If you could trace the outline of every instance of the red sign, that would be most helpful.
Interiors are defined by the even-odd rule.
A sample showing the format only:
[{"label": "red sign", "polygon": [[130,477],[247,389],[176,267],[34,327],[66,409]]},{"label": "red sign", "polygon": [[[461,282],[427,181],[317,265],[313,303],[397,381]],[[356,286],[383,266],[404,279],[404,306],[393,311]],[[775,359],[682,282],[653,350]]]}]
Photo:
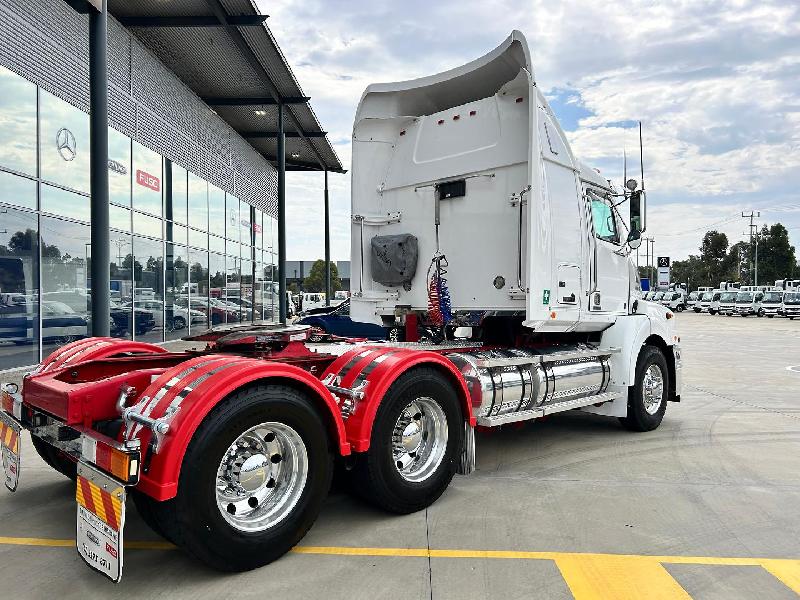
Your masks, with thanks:
[{"label": "red sign", "polygon": [[262,229],[262,226],[256,223],[253,223],[253,228],[256,234],[257,233],[261,233]]},{"label": "red sign", "polygon": [[144,171],[137,169],[136,174],[136,180],[138,184],[153,190],[156,191],[160,191],[160,182],[159,178]]}]

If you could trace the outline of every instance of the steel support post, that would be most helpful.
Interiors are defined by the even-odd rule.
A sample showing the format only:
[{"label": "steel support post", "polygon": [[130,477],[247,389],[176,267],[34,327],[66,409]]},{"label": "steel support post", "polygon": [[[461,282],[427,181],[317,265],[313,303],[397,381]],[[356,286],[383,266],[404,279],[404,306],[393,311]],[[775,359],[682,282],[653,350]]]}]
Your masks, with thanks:
[{"label": "steel support post", "polygon": [[93,336],[110,336],[110,232],[108,176],[108,87],[107,60],[107,0],[102,0],[101,10],[90,9],[89,14],[90,133],[91,253],[91,327]]},{"label": "steel support post", "polygon": [[279,319],[281,324],[287,324],[287,296],[286,273],[286,217],[285,194],[285,176],[286,170],[285,153],[284,109],[283,104],[278,104],[278,134],[277,138],[278,172],[278,261],[279,296]]},{"label": "steel support post", "polygon": [[329,202],[328,172],[326,168],[324,171],[324,223],[325,267],[325,282],[326,306],[330,306],[331,296],[331,277],[330,254],[330,225]]}]

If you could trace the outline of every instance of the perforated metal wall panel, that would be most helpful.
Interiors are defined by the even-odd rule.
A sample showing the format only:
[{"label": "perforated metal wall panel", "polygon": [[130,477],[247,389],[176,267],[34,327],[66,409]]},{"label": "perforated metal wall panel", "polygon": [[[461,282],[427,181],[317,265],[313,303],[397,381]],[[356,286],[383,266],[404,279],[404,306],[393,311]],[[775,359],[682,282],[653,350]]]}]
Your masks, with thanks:
[{"label": "perforated metal wall panel", "polygon": [[[111,17],[109,23],[109,120],[111,125],[137,141],[230,193],[276,217],[277,193],[277,173],[274,167],[204,103],[136,37]],[[0,64],[8,68],[88,113],[88,16],[75,13],[64,0],[0,0]],[[232,85],[237,85],[236,79],[228,72]],[[154,11],[160,3],[154,2]]]}]

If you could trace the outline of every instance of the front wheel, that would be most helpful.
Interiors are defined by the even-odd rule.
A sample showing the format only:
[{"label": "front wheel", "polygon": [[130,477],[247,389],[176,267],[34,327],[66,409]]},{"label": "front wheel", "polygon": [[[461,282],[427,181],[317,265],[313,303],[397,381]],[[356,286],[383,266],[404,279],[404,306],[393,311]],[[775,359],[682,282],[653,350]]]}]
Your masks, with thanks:
[{"label": "front wheel", "polygon": [[666,410],[667,397],[669,386],[669,374],[666,360],[662,352],[654,346],[645,346],[642,350],[637,361],[636,374],[634,385],[629,388],[629,395],[627,416],[620,419],[623,425],[629,430],[642,432],[656,429],[661,423]]},{"label": "front wheel", "polygon": [[463,418],[459,399],[451,383],[434,368],[417,368],[400,376],[392,385],[381,402],[373,426],[369,450],[359,457],[353,470],[354,490],[368,500],[388,511],[403,514],[419,511],[431,505],[445,491],[456,471],[464,428]]},{"label": "front wheel", "polygon": [[136,505],[143,501],[148,504],[147,520],[165,537],[210,566],[223,571],[245,571],[265,565],[283,555],[299,542],[315,521],[330,487],[332,475],[332,458],[325,426],[308,396],[291,387],[273,384],[261,384],[235,393],[212,411],[195,434],[184,458],[176,498],[165,502],[139,498]]}]

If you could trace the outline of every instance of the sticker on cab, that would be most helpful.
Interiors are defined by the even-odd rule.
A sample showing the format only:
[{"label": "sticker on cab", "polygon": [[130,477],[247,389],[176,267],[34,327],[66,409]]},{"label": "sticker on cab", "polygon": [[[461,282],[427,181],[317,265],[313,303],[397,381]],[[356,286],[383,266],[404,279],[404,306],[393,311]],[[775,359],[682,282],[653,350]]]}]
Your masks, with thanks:
[{"label": "sticker on cab", "polygon": [[77,527],[76,544],[78,552],[87,564],[115,582],[119,582],[122,576],[123,558],[123,533],[125,514],[125,488],[117,482],[83,463],[79,463],[76,492],[77,510]]}]

